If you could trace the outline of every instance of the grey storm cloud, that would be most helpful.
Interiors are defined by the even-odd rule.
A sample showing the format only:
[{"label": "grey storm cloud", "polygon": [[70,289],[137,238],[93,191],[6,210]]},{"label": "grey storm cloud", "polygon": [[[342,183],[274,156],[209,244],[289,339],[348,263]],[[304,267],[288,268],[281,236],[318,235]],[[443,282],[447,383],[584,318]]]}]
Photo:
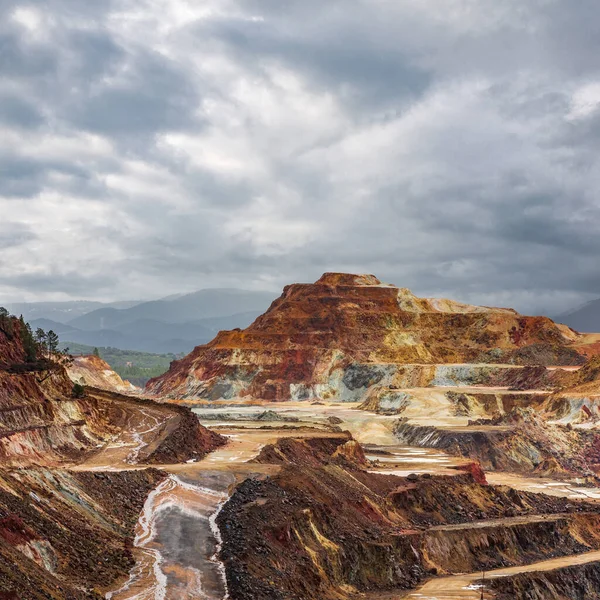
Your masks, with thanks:
[{"label": "grey storm cloud", "polygon": [[276,290],[293,280],[315,280],[324,270],[365,271],[424,295],[444,295],[466,301],[513,306],[527,312],[557,312],[600,296],[598,268],[600,213],[600,39],[596,2],[556,0],[400,0],[396,2],[279,0],[117,0],[83,3],[77,0],[0,0],[0,296],[12,299],[116,299],[153,297],[205,287],[228,286]]}]

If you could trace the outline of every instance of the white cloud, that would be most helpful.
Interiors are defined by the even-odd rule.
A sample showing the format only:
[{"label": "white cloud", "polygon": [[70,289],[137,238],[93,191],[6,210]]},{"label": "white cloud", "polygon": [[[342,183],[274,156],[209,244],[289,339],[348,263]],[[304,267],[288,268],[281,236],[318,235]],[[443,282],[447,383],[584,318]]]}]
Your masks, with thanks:
[{"label": "white cloud", "polygon": [[593,115],[600,107],[600,81],[587,83],[576,89],[571,97],[571,107],[566,119],[575,120],[584,119]]},{"label": "white cloud", "polygon": [[0,61],[0,208],[23,227],[12,237],[2,229],[3,265],[9,278],[0,279],[0,294],[59,295],[97,297],[144,297],[158,288],[173,292],[220,284],[274,288],[294,280],[311,279],[330,269],[370,271],[420,292],[486,303],[518,304],[518,308],[556,310],[600,292],[591,258],[600,250],[592,231],[598,227],[599,119],[598,48],[590,42],[593,2],[584,0],[575,7],[547,0],[439,0],[315,1],[217,0],[121,0],[73,5],[71,0],[51,0],[42,13],[39,3],[14,1],[10,16],[0,26],[10,60]]}]

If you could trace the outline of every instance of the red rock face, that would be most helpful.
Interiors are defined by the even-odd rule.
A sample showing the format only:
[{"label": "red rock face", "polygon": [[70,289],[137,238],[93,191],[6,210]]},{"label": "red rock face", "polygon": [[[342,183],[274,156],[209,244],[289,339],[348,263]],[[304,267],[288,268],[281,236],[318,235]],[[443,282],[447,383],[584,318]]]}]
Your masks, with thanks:
[{"label": "red rock face", "polygon": [[562,365],[582,364],[586,359],[572,347],[580,340],[579,334],[544,317],[525,317],[510,309],[476,307],[442,299],[425,299],[414,296],[410,291],[381,283],[375,276],[326,273],[315,284],[296,284],[285,287],[281,297],[247,329],[221,332],[208,344],[198,347],[183,360],[174,362],[168,373],[149,382],[147,389],[150,393],[171,398],[202,398],[211,399],[241,397],[271,400],[315,397],[360,400],[352,391],[384,381],[392,383],[397,365],[413,364],[495,363]]},{"label": "red rock face", "polygon": [[[80,461],[123,430],[139,428],[143,431],[149,428],[144,422],[144,409],[149,408],[157,412],[157,418],[164,420],[165,430],[157,429],[158,440],[145,440],[152,448],[152,454],[142,453],[144,461],[151,463],[176,462],[200,458],[224,442],[221,437],[201,426],[188,408],[159,405],[150,400],[139,399],[89,387],[81,398],[73,396],[73,383],[62,366],[43,359],[33,363],[27,363],[22,341],[17,333],[18,319],[5,320],[0,328],[0,463],[5,466],[18,467],[35,465],[54,466]],[[103,361],[95,357],[87,357],[75,365],[78,380],[86,374],[85,385],[103,384],[107,388],[126,384]]]}]

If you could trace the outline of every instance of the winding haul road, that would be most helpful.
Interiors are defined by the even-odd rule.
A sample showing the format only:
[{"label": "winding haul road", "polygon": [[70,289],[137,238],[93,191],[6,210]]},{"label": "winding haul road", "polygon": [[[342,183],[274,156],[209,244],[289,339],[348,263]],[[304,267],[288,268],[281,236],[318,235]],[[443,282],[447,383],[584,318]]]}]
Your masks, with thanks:
[{"label": "winding haul road", "polygon": [[[455,474],[451,467],[461,463],[462,459],[448,456],[438,450],[398,446],[391,430],[395,417],[388,417],[359,410],[354,405],[339,407],[309,405],[305,403],[286,403],[268,406],[274,413],[298,418],[299,422],[281,427],[281,423],[254,422],[248,418],[249,409],[244,406],[230,422],[218,422],[219,432],[229,437],[229,443],[196,463],[159,466],[169,474],[148,497],[136,527],[134,546],[136,563],[127,580],[120,582],[104,596],[109,600],[223,600],[228,598],[224,568],[217,558],[220,544],[220,534],[215,523],[216,517],[236,482],[249,476],[261,477],[279,469],[273,465],[247,464],[265,445],[285,436],[331,436],[326,420],[333,415],[342,419],[341,428],[350,430],[360,442],[378,443],[365,449],[370,460],[379,460],[373,471],[401,475],[410,473]],[[128,419],[132,429],[124,432],[88,461],[76,468],[82,470],[120,470],[144,467],[133,464],[149,445],[162,435],[168,425],[166,413],[140,408],[139,414]],[[404,598],[427,600],[474,600],[481,597],[480,572],[432,579],[416,590],[364,596],[373,600]],[[493,482],[531,491],[541,491],[563,496],[591,499],[595,492],[551,481],[495,472]],[[535,571],[544,571],[591,562],[600,561],[600,551],[487,572],[488,579]],[[481,528],[499,524],[497,519],[446,527]],[[559,518],[555,516],[524,518],[533,520]],[[227,408],[226,413],[233,414],[239,409]],[[203,410],[197,410],[202,421]]]}]

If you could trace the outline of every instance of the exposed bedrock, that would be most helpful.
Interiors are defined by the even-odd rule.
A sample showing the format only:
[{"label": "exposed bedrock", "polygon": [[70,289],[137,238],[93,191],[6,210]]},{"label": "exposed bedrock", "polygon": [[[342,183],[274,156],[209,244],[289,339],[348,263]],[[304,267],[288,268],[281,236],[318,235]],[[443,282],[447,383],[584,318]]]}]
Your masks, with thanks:
[{"label": "exposed bedrock", "polygon": [[7,594],[15,593],[17,598],[71,600],[102,598],[99,589],[126,575],[134,563],[131,553],[134,526],[148,494],[166,475],[154,469],[120,472],[76,473],[58,470],[22,469],[17,471],[0,470],[0,592]]},{"label": "exposed bedrock", "polygon": [[[556,376],[545,368],[540,367],[547,377],[539,377],[539,369],[518,366],[469,364],[461,365],[436,365],[380,363],[376,364],[351,362],[339,353],[335,353],[330,360],[325,362],[319,372],[307,374],[305,379],[260,382],[265,372],[263,367],[256,364],[246,367],[237,365],[225,374],[203,379],[190,375],[182,386],[171,392],[158,384],[148,387],[149,391],[159,396],[163,394],[168,398],[214,400],[242,397],[276,401],[287,400],[311,400],[318,399],[343,402],[358,402],[367,400],[372,392],[388,393],[392,396],[397,395],[399,390],[430,387],[467,387],[471,386],[512,387],[516,390],[540,389],[551,389]],[[259,383],[261,388],[257,391],[254,386]]]},{"label": "exposed bedrock", "polygon": [[470,474],[458,474],[453,477],[420,477],[408,479],[345,468],[327,461],[323,466],[285,465],[276,476],[262,480],[249,479],[239,485],[217,519],[223,538],[221,557],[225,565],[230,596],[233,600],[288,599],[343,599],[362,591],[414,588],[425,578],[436,574],[494,568],[525,563],[600,547],[599,517],[592,506],[477,483]]},{"label": "exposed bedrock", "polygon": [[476,522],[459,526],[443,526],[435,528],[420,536],[420,548],[427,561],[428,567],[435,568],[438,574],[447,574],[463,572],[474,572],[531,563],[550,557],[563,556],[584,552],[600,547],[600,516],[596,514],[582,514],[578,515],[545,515],[499,519],[498,521]]},{"label": "exposed bedrock", "polygon": [[149,444],[143,447],[138,454],[138,461],[147,464],[169,464],[182,462],[192,459],[200,459],[210,452],[226,443],[226,438],[200,425],[197,417],[188,407],[158,403],[149,399],[124,396],[116,393],[91,388],[87,398],[92,402],[95,409],[103,411],[103,421],[115,428],[136,428],[136,413],[149,409],[158,412],[158,425]]},{"label": "exposed bedrock", "polygon": [[496,579],[492,581],[490,585],[495,594],[495,600],[600,600],[600,562],[592,562],[588,564],[570,566],[545,572],[537,572],[525,573]]},{"label": "exposed bedrock", "polygon": [[566,476],[580,475],[591,476],[600,467],[600,434],[596,431],[579,430],[547,423],[532,409],[518,409],[498,419],[476,422],[470,428],[447,429],[428,426],[413,425],[405,420],[398,421],[394,428],[394,434],[401,444],[422,447],[437,448],[455,456],[463,456],[480,462],[484,469],[517,472],[535,473],[539,475]]},{"label": "exposed bedrock", "polygon": [[[95,389],[74,387],[62,365],[62,356],[41,357],[39,348],[34,351],[31,335],[20,320],[0,316],[0,512],[0,598],[75,600],[103,598],[100,589],[127,575],[134,562],[131,553],[134,526],[148,495],[166,475],[155,469],[114,472],[128,463],[159,463],[201,458],[226,440],[202,427],[191,410]],[[112,457],[108,472],[101,471],[105,462],[93,466],[93,471],[57,469],[66,464],[82,469],[81,462],[95,459],[99,455]]]},{"label": "exposed bedrock", "polygon": [[475,418],[504,416],[516,408],[529,407],[543,407],[545,400],[550,394],[538,393],[495,391],[457,391],[439,390],[427,388],[402,390],[402,389],[375,387],[369,390],[364,401],[359,407],[360,409],[390,415],[401,415],[408,418],[415,417],[421,417],[425,414],[433,415],[434,412],[451,416],[469,416]]},{"label": "exposed bedrock", "polygon": [[[485,379],[495,369],[484,365],[581,365],[586,358],[576,350],[581,335],[544,317],[525,317],[509,309],[472,306],[446,300],[417,298],[408,290],[381,283],[375,277],[327,273],[313,284],[288,285],[268,310],[246,329],[220,332],[213,341],[196,349],[182,360],[173,362],[167,374],[148,382],[147,391],[153,395],[173,399],[228,399],[236,397],[270,400],[333,398],[339,401],[358,401],[363,399],[365,390],[374,385],[406,387],[414,386],[472,384]],[[432,365],[444,365],[437,371]]]},{"label": "exposed bedrock", "polygon": [[71,393],[71,385],[66,378],[64,371],[59,371],[40,383],[36,373],[8,374],[0,372],[0,458],[5,465],[56,464],[81,460],[118,434],[124,428],[135,430],[138,412],[150,407],[157,413],[157,419],[163,421],[153,443],[139,453],[139,460],[147,463],[176,462],[200,457],[224,442],[223,438],[201,426],[191,410],[185,407],[159,404],[153,401],[129,397],[88,387],[85,396],[77,399]]},{"label": "exposed bedrock", "polygon": [[350,468],[365,467],[369,464],[360,444],[353,439],[349,433],[343,433],[329,438],[324,437],[312,438],[282,438],[275,444],[270,444],[264,447],[257,457],[249,462],[267,464],[292,464],[310,466],[317,466],[325,464],[338,464]]},{"label": "exposed bedrock", "polygon": [[142,391],[128,381],[122,379],[105,361],[98,357],[93,355],[75,357],[72,363],[68,367],[68,374],[71,380],[82,385],[89,386],[109,391],[127,394],[136,394]]}]

